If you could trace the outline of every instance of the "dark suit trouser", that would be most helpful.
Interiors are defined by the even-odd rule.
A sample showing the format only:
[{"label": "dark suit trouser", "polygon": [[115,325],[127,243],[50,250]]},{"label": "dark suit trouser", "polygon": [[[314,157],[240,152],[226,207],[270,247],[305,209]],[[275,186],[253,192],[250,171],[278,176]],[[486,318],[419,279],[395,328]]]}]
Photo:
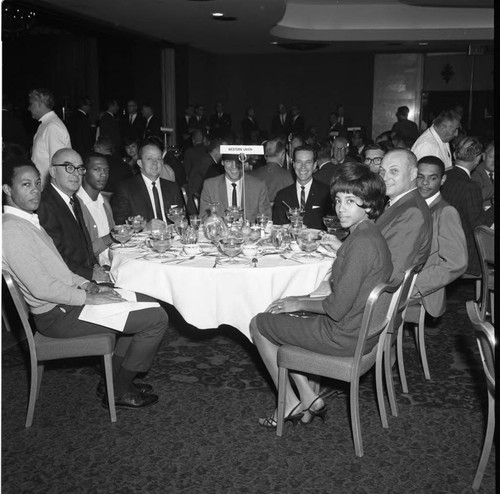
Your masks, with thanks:
[{"label": "dark suit trouser", "polygon": [[[123,333],[114,330],[106,327],[79,320],[78,318],[84,306],[58,305],[48,312],[34,316],[36,328],[44,336],[56,338],[66,338],[84,336],[94,334],[113,333],[119,336],[113,353],[118,357],[123,357],[123,367],[131,371],[140,372],[146,372],[151,366],[153,359],[164,336],[168,323],[168,316],[162,308],[152,308],[129,312]],[[137,301],[156,301],[151,298],[137,293]]]}]

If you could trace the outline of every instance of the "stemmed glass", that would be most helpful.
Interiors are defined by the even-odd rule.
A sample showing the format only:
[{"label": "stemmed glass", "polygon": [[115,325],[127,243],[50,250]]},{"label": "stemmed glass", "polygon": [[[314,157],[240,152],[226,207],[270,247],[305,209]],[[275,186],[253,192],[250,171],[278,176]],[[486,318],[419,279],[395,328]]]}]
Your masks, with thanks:
[{"label": "stemmed glass", "polygon": [[195,214],[189,216],[190,224],[194,229],[198,231],[201,224],[201,219],[199,215]]},{"label": "stemmed glass", "polygon": [[242,245],[244,241],[242,233],[236,230],[231,230],[227,236],[220,240],[220,244],[223,251],[229,258],[229,264],[237,264],[234,258],[240,253],[242,249]]},{"label": "stemmed glass", "polygon": [[142,231],[145,227],[146,226],[146,222],[143,216],[141,215],[135,215],[137,216],[132,216],[128,217],[127,222],[132,228],[135,235]]},{"label": "stemmed glass", "polygon": [[152,234],[150,238],[150,242],[151,246],[154,250],[158,252],[158,255],[153,258],[162,258],[160,259],[166,258],[165,253],[170,247],[170,234],[167,232],[157,232],[159,233]]},{"label": "stemmed glass", "polygon": [[289,232],[292,240],[297,241],[303,227],[303,223],[301,219],[295,218],[294,219],[290,224],[289,228]]},{"label": "stemmed glass", "polygon": [[311,259],[315,257],[312,253],[318,248],[321,238],[318,232],[313,230],[305,230],[300,233],[297,241],[300,248],[306,253],[304,257]]},{"label": "stemmed glass", "polygon": [[289,208],[286,214],[288,218],[292,223],[297,220],[302,220],[305,213],[305,210],[299,207],[295,208]]},{"label": "stemmed glass", "polygon": [[263,214],[258,214],[256,217],[255,223],[259,226],[260,226],[261,231],[264,231],[267,225],[268,220],[269,222],[269,217]]},{"label": "stemmed glass", "polygon": [[113,229],[113,237],[120,242],[120,247],[123,248],[125,243],[131,239],[133,235],[133,230],[131,225],[125,224],[120,225],[116,225]]},{"label": "stemmed glass", "polygon": [[347,232],[341,225],[339,219],[335,216],[323,216],[323,222],[327,229],[327,233],[335,235],[339,240],[343,240],[347,236]]}]

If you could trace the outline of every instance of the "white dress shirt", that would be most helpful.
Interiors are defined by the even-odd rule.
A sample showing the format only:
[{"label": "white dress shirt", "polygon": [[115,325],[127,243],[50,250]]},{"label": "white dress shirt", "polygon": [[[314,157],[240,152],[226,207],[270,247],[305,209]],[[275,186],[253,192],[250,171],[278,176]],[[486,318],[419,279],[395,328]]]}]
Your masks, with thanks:
[{"label": "white dress shirt", "polygon": [[56,114],[54,111],[50,111],[39,119],[40,124],[33,140],[31,159],[36,165],[40,172],[43,186],[49,181],[49,166],[53,155],[60,149],[67,148],[71,148],[71,142],[69,134],[65,125]]},{"label": "white dress shirt", "polygon": [[242,208],[242,179],[239,180],[234,182],[230,180],[229,180],[227,176],[225,176],[226,188],[227,193],[228,205],[230,207],[232,207],[232,198],[233,188],[232,183],[236,183],[237,205],[238,207]]},{"label": "white dress shirt", "polygon": [[[308,196],[312,185],[312,177],[311,180],[304,186],[305,198],[305,203],[307,203]],[[302,186],[297,180],[296,183],[296,187],[298,202],[300,208],[301,200],[301,196]]]},{"label": "white dress shirt", "polygon": [[[143,174],[141,175],[147,188],[149,197],[151,202],[155,218],[158,217],[155,205],[152,182],[150,179]],[[158,192],[159,196],[160,203],[161,209],[161,216],[163,221],[167,222],[167,216],[164,210],[164,205],[161,188],[160,183],[160,176],[155,181],[156,188]]]},{"label": "white dress shirt", "polygon": [[439,158],[443,161],[446,170],[452,168],[452,158],[449,144],[443,142],[435,130],[433,126],[431,126],[418,138],[410,150],[416,155],[418,161],[425,156],[435,156]]}]

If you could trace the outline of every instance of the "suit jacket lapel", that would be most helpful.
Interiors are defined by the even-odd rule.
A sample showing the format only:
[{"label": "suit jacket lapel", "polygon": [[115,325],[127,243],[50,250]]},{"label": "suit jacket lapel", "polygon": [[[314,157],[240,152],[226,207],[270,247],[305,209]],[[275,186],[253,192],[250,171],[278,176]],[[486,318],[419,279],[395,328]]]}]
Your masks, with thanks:
[{"label": "suit jacket lapel", "polygon": [[219,190],[219,194],[218,194],[221,199],[221,204],[222,212],[229,207],[228,203],[226,186],[225,175],[221,175],[221,179],[218,186]]},{"label": "suit jacket lapel", "polygon": [[153,218],[154,216],[154,212],[146,185],[143,178],[141,173],[137,177],[137,181],[139,196],[143,202],[145,208],[148,212],[150,217]]}]

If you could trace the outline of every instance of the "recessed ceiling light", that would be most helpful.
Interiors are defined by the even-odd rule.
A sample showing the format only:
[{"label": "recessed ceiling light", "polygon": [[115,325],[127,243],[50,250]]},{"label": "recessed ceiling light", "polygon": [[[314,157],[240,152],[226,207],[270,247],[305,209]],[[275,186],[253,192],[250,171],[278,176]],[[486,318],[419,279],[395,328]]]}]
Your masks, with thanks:
[{"label": "recessed ceiling light", "polygon": [[223,17],[224,15],[224,13],[219,12],[216,12],[212,13],[212,16],[215,17]]},{"label": "recessed ceiling light", "polygon": [[419,42],[418,44],[421,46],[426,46],[430,43],[426,42]]}]

